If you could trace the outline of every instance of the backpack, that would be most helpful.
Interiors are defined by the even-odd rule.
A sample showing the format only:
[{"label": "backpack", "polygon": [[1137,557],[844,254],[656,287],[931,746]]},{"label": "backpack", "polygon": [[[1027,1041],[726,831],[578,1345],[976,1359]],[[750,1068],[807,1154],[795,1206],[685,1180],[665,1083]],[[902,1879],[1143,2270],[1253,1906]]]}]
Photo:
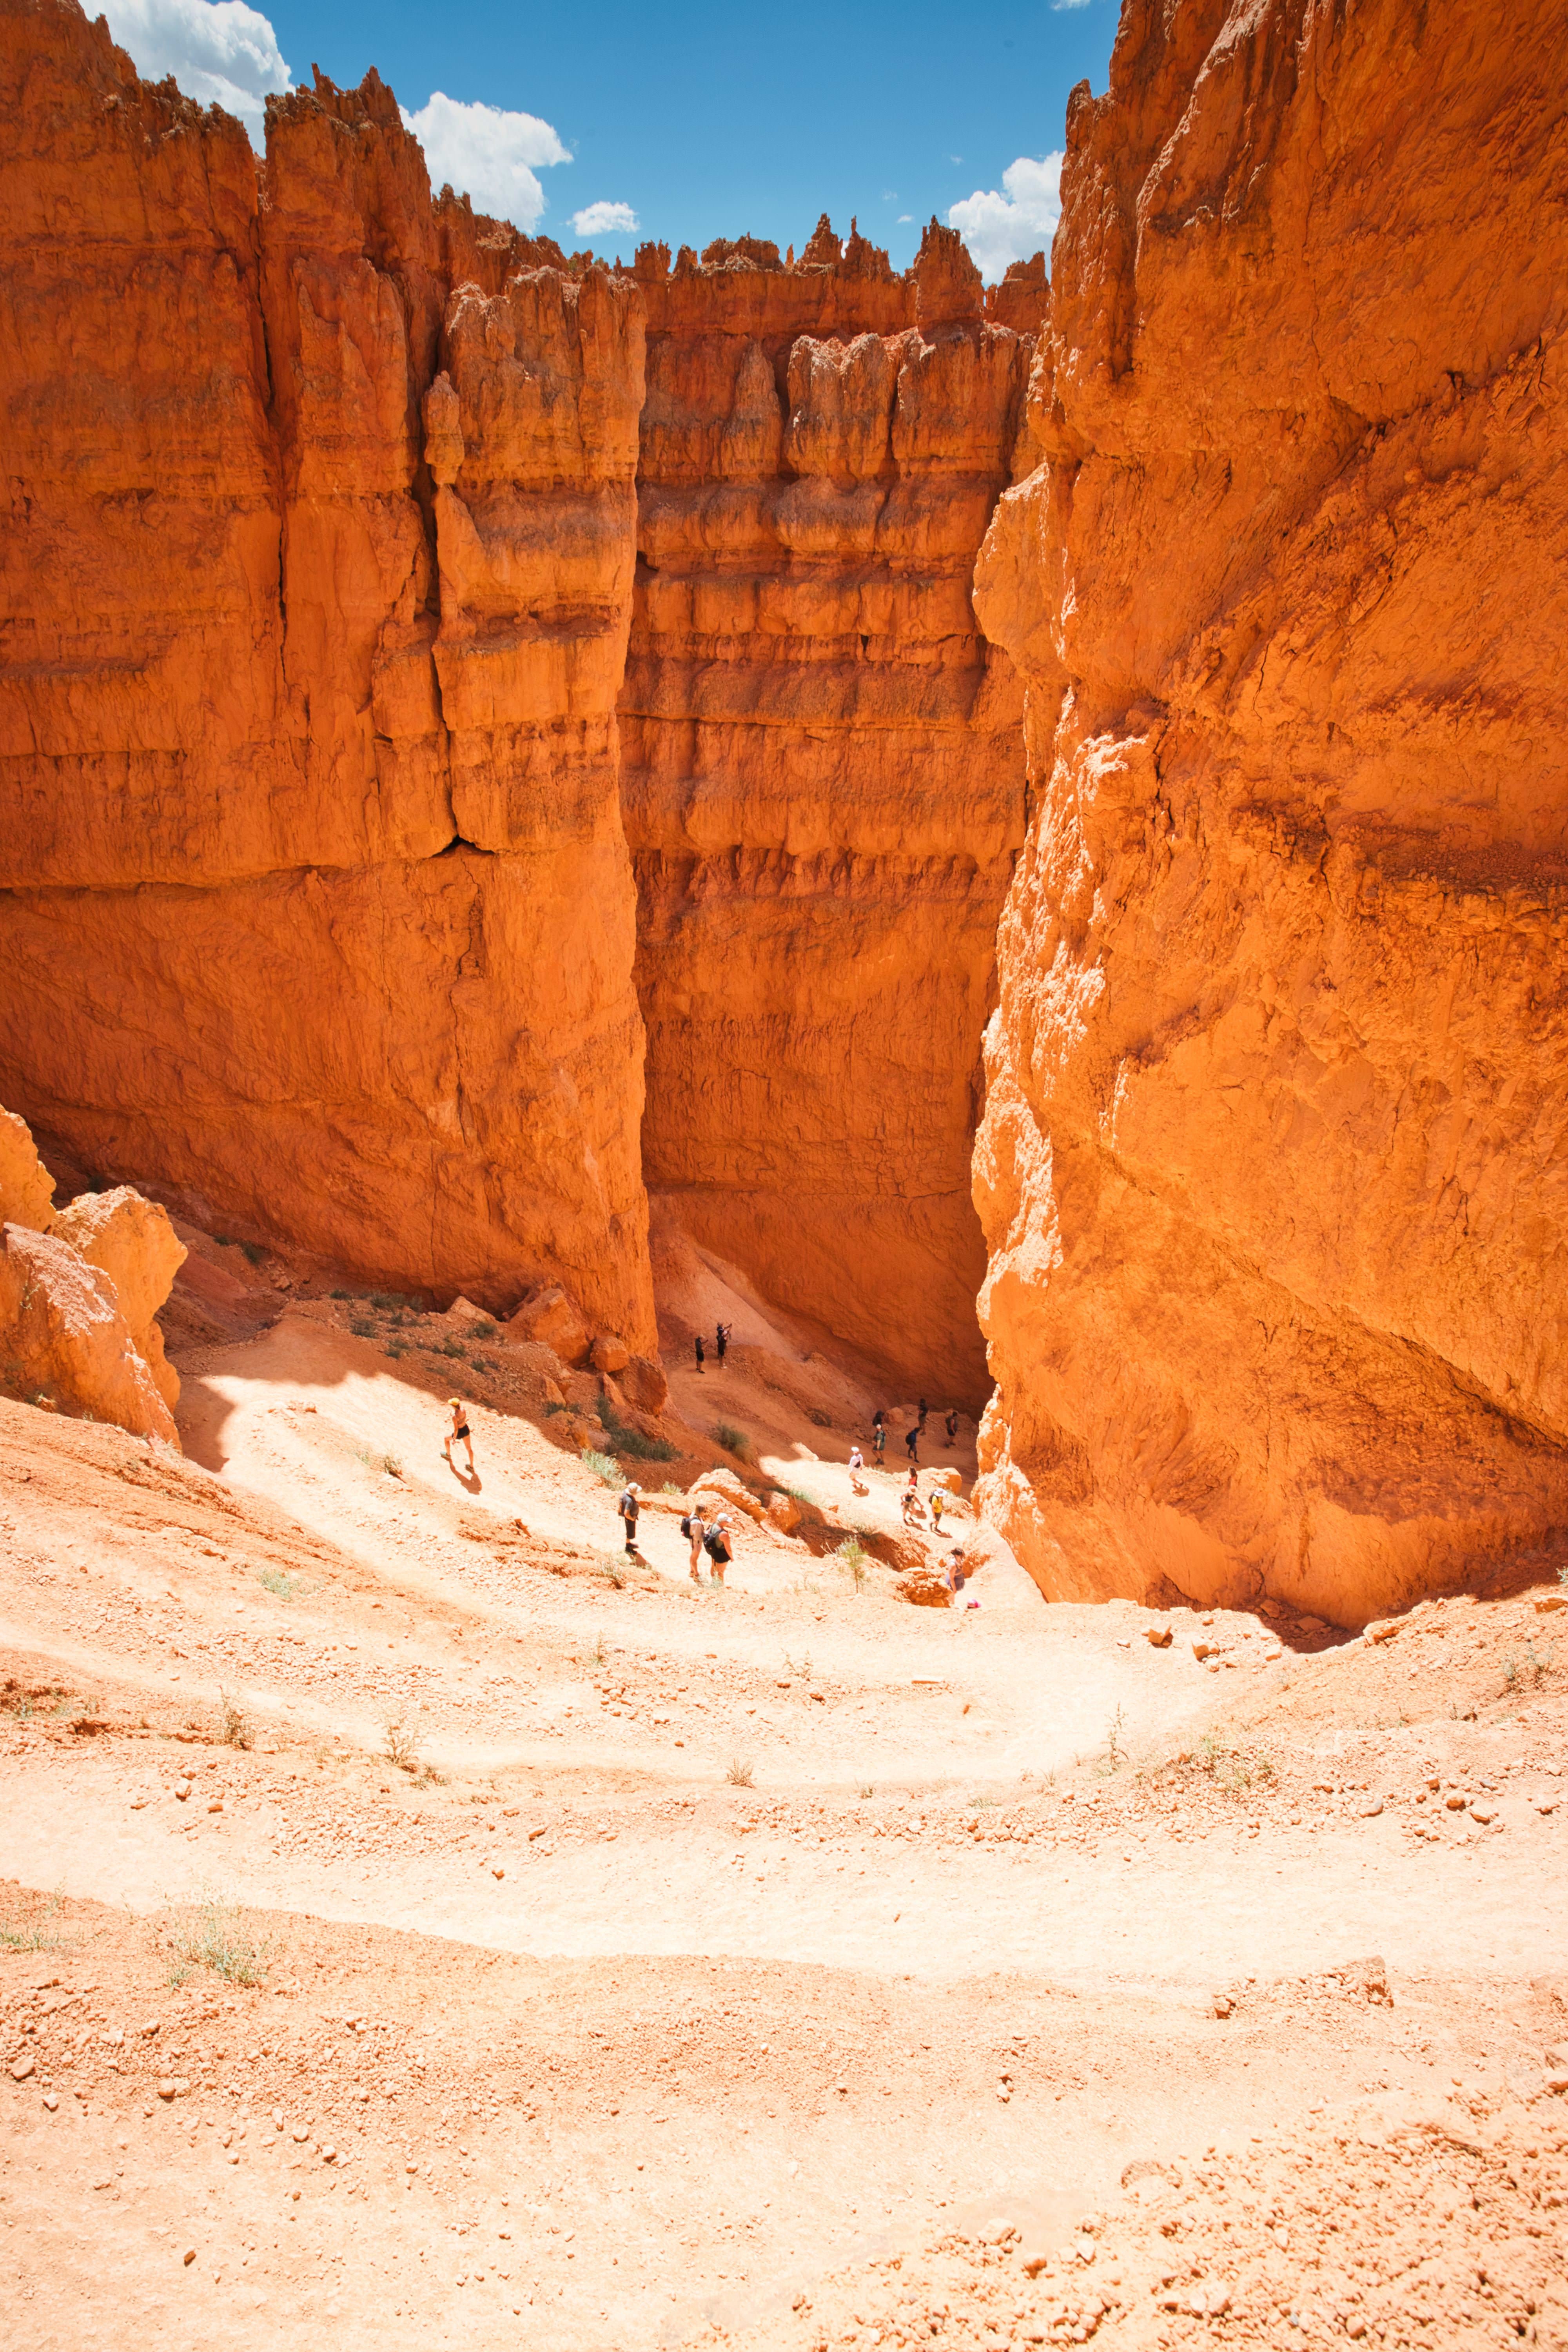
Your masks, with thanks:
[{"label": "backpack", "polygon": [[684,1538],[689,1539],[691,1534],[692,1523],[691,1517],[688,1515],[681,1517],[679,1521],[679,1532]]},{"label": "backpack", "polygon": [[724,1562],[731,1557],[724,1542],[722,1531],[716,1529],[704,1537],[702,1547],[712,1559]]}]

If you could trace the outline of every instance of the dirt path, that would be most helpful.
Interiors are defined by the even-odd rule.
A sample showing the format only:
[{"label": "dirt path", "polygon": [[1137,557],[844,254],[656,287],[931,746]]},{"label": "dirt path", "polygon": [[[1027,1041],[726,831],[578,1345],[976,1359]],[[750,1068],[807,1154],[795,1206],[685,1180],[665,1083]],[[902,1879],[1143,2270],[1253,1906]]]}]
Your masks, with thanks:
[{"label": "dirt path", "polygon": [[[1001,1559],[976,1575],[973,1612],[909,1607],[878,1561],[862,1571],[747,1520],[727,1592],[689,1584],[676,1500],[653,1491],[635,1562],[620,1554],[613,1491],[557,1442],[543,1407],[501,1368],[474,1407],[478,1480],[441,1461],[443,1368],[402,1362],[309,1304],[186,1366],[184,1464],[109,1432],[0,1407],[0,1746],[5,2293],[38,2346],[108,2344],[132,2326],[172,2345],[277,2346],[328,2322],[335,2343],[576,2346],[1251,2342],[1549,2343],[1568,2341],[1561,2242],[1564,1967],[1563,1649],[1552,1562],[1516,1591],[1425,1606],[1382,1642],[1289,1621],[1175,1613],[1159,1650],[1140,1610],[1044,1608]],[[722,1375],[763,1479],[796,1487],[844,1530],[895,1528],[895,1482],[853,1496],[842,1458],[868,1396],[768,1347],[765,1330]],[[1340,2189],[1358,2169],[1361,2229],[1338,2242]],[[671,1408],[714,1454],[678,1366]]]}]

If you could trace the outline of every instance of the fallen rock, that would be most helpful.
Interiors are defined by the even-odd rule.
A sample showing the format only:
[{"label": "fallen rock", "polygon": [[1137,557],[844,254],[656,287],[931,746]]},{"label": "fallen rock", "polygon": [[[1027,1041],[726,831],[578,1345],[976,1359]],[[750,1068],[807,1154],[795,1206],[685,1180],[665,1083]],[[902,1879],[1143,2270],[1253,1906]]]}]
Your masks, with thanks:
[{"label": "fallen rock", "polygon": [[1146,1639],[1152,1646],[1160,1649],[1171,1647],[1173,1640],[1173,1629],[1168,1624],[1145,1626],[1143,1630]]},{"label": "fallen rock", "polygon": [[1195,1659],[1202,1662],[1219,1654],[1218,1645],[1202,1639],[1194,1639],[1192,1643],[1192,1650]]},{"label": "fallen rock", "polygon": [[0,1229],[0,1361],[6,1366],[7,1384],[17,1396],[113,1424],[138,1435],[156,1437],[177,1448],[180,1442],[168,1405],[121,1311],[113,1282],[60,1236],[9,1223]]},{"label": "fallen rock", "polygon": [[928,1567],[922,1567],[898,1578],[892,1587],[900,1598],[915,1605],[947,1608],[951,1602],[952,1595],[941,1574]]},{"label": "fallen rock", "polygon": [[621,1378],[621,1385],[631,1404],[650,1414],[657,1415],[664,1412],[668,1402],[668,1385],[661,1365],[655,1359],[633,1354],[627,1358]]},{"label": "fallen rock", "polygon": [[1535,1599],[1534,1605],[1537,1613],[1546,1613],[1568,1608],[1568,1591],[1560,1591],[1539,1596]]},{"label": "fallen rock", "polygon": [[618,1374],[630,1363],[630,1351],[624,1340],[616,1334],[608,1333],[595,1337],[589,1350],[589,1360],[595,1369],[604,1374]]},{"label": "fallen rock", "polygon": [[11,2064],[9,2071],[13,2079],[18,2082],[27,2079],[35,2071],[35,2059],[28,2055],[18,2059]]},{"label": "fallen rock", "polygon": [[694,1484],[688,1497],[689,1508],[704,1507],[716,1502],[740,1510],[755,1522],[760,1522],[767,1516],[763,1502],[735,1473],[722,1468],[704,1470]]},{"label": "fallen rock", "polygon": [[584,1319],[566,1292],[558,1286],[552,1286],[528,1297],[500,1329],[503,1339],[537,1342],[550,1347],[565,1366],[577,1366],[588,1357],[591,1338]]},{"label": "fallen rock", "polygon": [[776,1490],[768,1496],[765,1510],[766,1520],[778,1531],[787,1534],[798,1525],[802,1517],[801,1507],[794,1496],[784,1492]]},{"label": "fallen rock", "polygon": [[1366,1640],[1375,1644],[1385,1643],[1394,1639],[1400,1632],[1400,1625],[1396,1621],[1369,1625],[1366,1629]]},{"label": "fallen rock", "polygon": [[928,1488],[939,1488],[951,1494],[961,1495],[963,1490],[962,1474],[954,1467],[941,1467],[928,1471],[924,1480]]}]

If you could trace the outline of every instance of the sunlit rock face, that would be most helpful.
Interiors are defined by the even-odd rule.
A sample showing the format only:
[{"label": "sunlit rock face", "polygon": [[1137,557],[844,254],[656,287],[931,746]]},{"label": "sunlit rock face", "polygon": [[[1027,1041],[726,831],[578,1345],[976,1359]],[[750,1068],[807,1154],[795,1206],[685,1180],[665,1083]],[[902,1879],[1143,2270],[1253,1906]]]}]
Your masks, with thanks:
[{"label": "sunlit rock face", "polygon": [[271,100],[264,173],[237,124],[138,80],[128,60],[70,0],[13,0],[0,12],[2,384],[13,499],[0,562],[6,625],[0,683],[0,1096],[102,1166],[370,1276],[504,1305],[540,1277],[564,1281],[592,1319],[646,1349],[654,1340],[639,1144],[643,1037],[633,982],[635,889],[619,814],[616,710],[630,615],[644,326],[639,288],[431,197],[421,152],[379,79]]},{"label": "sunlit rock face", "polygon": [[1030,394],[1042,465],[1002,500],[978,569],[977,613],[1027,680],[1033,818],[1004,919],[975,1189],[990,1254],[982,1312],[999,1391],[986,1426],[984,1504],[1053,1594],[1282,1594],[1346,1622],[1534,1542],[1568,1512],[1568,1012],[1565,1008],[1568,572],[1562,110],[1568,35],[1560,7],[1457,1],[1438,20],[1389,0],[1342,12],[1287,0],[1207,0],[1175,10],[1127,6],[1104,100],[1072,99],[1047,328]]}]

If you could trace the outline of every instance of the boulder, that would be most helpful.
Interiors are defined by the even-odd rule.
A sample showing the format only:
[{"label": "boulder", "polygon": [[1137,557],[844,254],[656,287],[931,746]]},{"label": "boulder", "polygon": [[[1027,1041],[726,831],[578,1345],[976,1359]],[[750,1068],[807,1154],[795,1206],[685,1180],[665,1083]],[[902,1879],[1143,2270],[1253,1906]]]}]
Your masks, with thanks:
[{"label": "boulder", "polygon": [[668,1399],[668,1385],[661,1365],[657,1360],[632,1354],[626,1362],[621,1381],[625,1393],[632,1404],[649,1413],[657,1415],[665,1412]]},{"label": "boulder", "polygon": [[630,1351],[624,1340],[612,1332],[595,1337],[589,1351],[589,1360],[596,1370],[605,1374],[619,1374],[630,1362]]},{"label": "boulder", "polygon": [[925,1483],[928,1487],[935,1487],[956,1496],[961,1496],[963,1491],[962,1474],[955,1467],[940,1467],[925,1473]]},{"label": "boulder", "polygon": [[799,1523],[802,1517],[801,1506],[793,1496],[782,1491],[773,1491],[767,1498],[764,1515],[769,1524],[782,1533],[790,1533]]},{"label": "boulder", "polygon": [[40,1233],[14,1223],[0,1227],[0,1364],[8,1388],[24,1401],[51,1405],[74,1416],[110,1423],[138,1435],[155,1436],[177,1447],[179,1440],[171,1413],[120,1309],[114,1283],[58,1234]]},{"label": "boulder", "polygon": [[53,1214],[54,1181],[40,1160],[28,1127],[17,1115],[0,1109],[0,1223],[12,1223],[34,1231],[47,1231]]},{"label": "boulder", "polygon": [[937,1607],[950,1606],[952,1596],[940,1573],[927,1565],[911,1570],[896,1580],[893,1589],[900,1598],[916,1605]]},{"label": "boulder", "polygon": [[692,1486],[689,1500],[693,1507],[717,1505],[738,1509],[753,1521],[760,1522],[765,1517],[764,1507],[757,1496],[732,1472],[720,1467],[703,1472]]},{"label": "boulder", "polygon": [[136,1349],[148,1367],[165,1404],[173,1411],[180,1395],[179,1377],[165,1359],[162,1331],[154,1318],[168,1299],[175,1276],[188,1256],[163,1205],[149,1202],[129,1186],[100,1193],[84,1193],[53,1217],[49,1231],[69,1244],[87,1263],[110,1278]]},{"label": "boulder", "polygon": [[564,1365],[574,1366],[583,1362],[589,1353],[590,1335],[583,1317],[566,1292],[556,1285],[530,1295],[501,1328],[505,1339],[538,1342],[550,1347]]}]

